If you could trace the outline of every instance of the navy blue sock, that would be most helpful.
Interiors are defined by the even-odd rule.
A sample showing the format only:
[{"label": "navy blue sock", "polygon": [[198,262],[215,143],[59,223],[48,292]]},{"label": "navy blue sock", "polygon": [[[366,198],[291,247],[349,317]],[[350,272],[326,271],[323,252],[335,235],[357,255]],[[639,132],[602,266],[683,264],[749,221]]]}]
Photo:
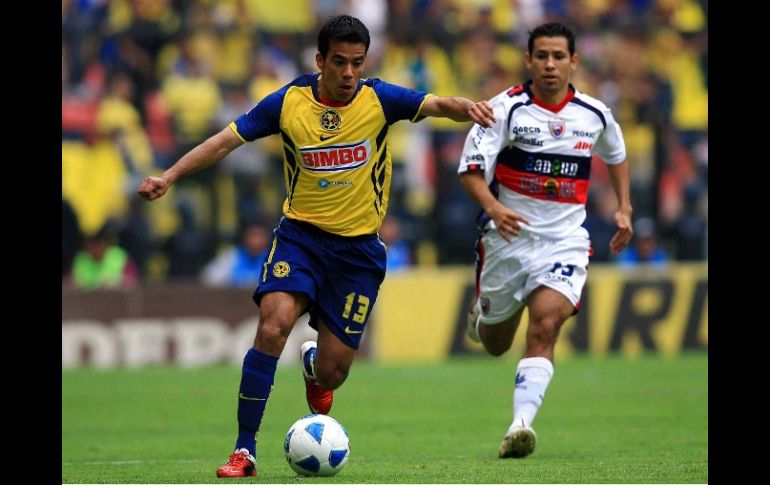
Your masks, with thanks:
[{"label": "navy blue sock", "polygon": [[278,358],[267,355],[252,348],[246,354],[243,361],[242,374],[239,391],[238,408],[238,422],[239,428],[236,449],[247,448],[251,454],[256,457],[256,435],[259,429],[274,380]]}]

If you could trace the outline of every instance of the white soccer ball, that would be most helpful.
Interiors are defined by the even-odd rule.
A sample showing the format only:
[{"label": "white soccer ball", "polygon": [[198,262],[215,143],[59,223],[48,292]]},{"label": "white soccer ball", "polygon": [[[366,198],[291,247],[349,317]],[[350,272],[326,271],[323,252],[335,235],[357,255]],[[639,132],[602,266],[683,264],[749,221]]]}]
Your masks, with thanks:
[{"label": "white soccer ball", "polygon": [[310,476],[331,476],[337,474],[347,463],[350,451],[348,434],[342,425],[332,417],[320,414],[310,414],[301,418],[292,425],[286,435],[284,443],[284,450],[287,461],[293,470],[299,474]]}]

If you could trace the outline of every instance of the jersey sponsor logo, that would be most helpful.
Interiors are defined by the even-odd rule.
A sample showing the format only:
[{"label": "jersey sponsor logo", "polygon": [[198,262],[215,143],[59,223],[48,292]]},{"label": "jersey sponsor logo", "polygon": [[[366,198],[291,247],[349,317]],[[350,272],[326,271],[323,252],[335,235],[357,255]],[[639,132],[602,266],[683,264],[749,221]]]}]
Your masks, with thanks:
[{"label": "jersey sponsor logo", "polygon": [[541,133],[541,131],[539,127],[524,126],[517,126],[512,129],[512,131],[514,135],[523,134],[536,134]]},{"label": "jersey sponsor logo", "polygon": [[561,201],[562,202],[582,202],[579,197],[581,191],[576,182],[572,180],[564,180],[534,176],[524,176],[519,179],[518,190],[519,191],[528,195],[539,196],[539,198]]},{"label": "jersey sponsor logo", "polygon": [[586,149],[588,150],[592,149],[593,145],[594,144],[584,141],[578,141],[573,148],[575,149],[582,150]]},{"label": "jersey sponsor logo", "polygon": [[536,146],[543,146],[544,141],[533,137],[529,138],[524,137],[519,135],[517,135],[512,142],[525,145]]},{"label": "jersey sponsor logo", "polygon": [[331,181],[325,178],[321,178],[317,183],[318,187],[324,190],[328,189],[329,187],[333,187],[352,186],[354,182],[350,181]]},{"label": "jersey sponsor logo", "polygon": [[486,130],[487,129],[482,126],[477,124],[476,126],[475,124],[475,132],[473,138],[473,144],[474,148],[478,149],[479,145],[482,140],[483,137]]},{"label": "jersey sponsor logo", "polygon": [[335,110],[331,109],[326,109],[321,115],[319,121],[322,128],[327,131],[335,131],[339,129],[341,125],[341,117],[340,113]]},{"label": "jersey sponsor logo", "polygon": [[278,278],[282,278],[287,276],[290,272],[290,266],[287,262],[283,261],[279,261],[274,264],[273,269],[273,275]]},{"label": "jersey sponsor logo", "polygon": [[559,138],[565,133],[566,129],[566,123],[562,120],[552,120],[548,122],[549,131],[554,138]]},{"label": "jersey sponsor logo", "polygon": [[573,179],[549,175],[529,174],[505,165],[497,164],[495,172],[495,178],[502,186],[518,193],[539,199],[557,202],[586,204],[589,183],[588,179]]},{"label": "jersey sponsor logo", "polygon": [[531,157],[528,157],[524,164],[524,169],[528,172],[564,177],[576,177],[579,169],[579,162],[569,162],[558,159],[551,160]]},{"label": "jersey sponsor logo", "polygon": [[301,148],[300,151],[302,158],[303,166],[308,169],[314,171],[341,171],[354,169],[365,164],[369,161],[371,153],[371,145],[369,139],[350,145],[336,145],[320,148],[316,147],[310,148]]},{"label": "jersey sponsor logo", "polygon": [[543,184],[543,192],[546,196],[550,198],[554,198],[558,196],[559,192],[559,187],[560,185],[558,180],[552,178],[546,180]]},{"label": "jersey sponsor logo", "polygon": [[591,156],[570,155],[559,153],[538,152],[534,153],[512,145],[501,151],[497,158],[498,167],[503,165],[517,172],[521,172],[523,176],[529,174],[537,174],[554,177],[566,177],[578,179],[590,179]]},{"label": "jersey sponsor logo", "polygon": [[572,132],[572,136],[579,137],[581,137],[594,138],[596,134],[595,132],[592,132],[580,130],[573,130]]},{"label": "jersey sponsor logo", "polygon": [[532,177],[525,176],[520,179],[519,184],[519,188],[525,193],[532,195],[540,195],[548,199],[561,199],[570,200],[575,198],[576,192],[576,186],[574,181],[566,180],[559,180],[554,178]]}]

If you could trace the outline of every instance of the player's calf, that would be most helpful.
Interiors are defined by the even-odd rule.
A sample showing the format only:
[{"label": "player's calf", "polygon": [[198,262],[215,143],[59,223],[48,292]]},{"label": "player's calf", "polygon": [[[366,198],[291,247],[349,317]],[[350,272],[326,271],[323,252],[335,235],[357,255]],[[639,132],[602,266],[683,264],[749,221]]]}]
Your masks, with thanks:
[{"label": "player's calf", "polygon": [[331,408],[333,400],[333,391],[322,387],[316,382],[315,363],[316,365],[317,343],[314,341],[307,341],[301,345],[301,359],[303,370],[303,376],[306,388],[306,397],[310,411],[319,414],[328,414]]}]

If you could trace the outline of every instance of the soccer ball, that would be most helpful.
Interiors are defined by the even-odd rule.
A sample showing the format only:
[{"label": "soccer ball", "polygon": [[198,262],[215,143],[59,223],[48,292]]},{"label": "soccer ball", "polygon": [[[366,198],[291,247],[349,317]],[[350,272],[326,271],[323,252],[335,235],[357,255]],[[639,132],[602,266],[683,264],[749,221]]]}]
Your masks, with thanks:
[{"label": "soccer ball", "polygon": [[310,476],[331,476],[337,474],[347,463],[349,456],[349,437],[343,426],[332,417],[320,414],[310,414],[301,418],[292,425],[286,435],[284,442],[284,450],[286,458],[291,468],[299,474]]}]

